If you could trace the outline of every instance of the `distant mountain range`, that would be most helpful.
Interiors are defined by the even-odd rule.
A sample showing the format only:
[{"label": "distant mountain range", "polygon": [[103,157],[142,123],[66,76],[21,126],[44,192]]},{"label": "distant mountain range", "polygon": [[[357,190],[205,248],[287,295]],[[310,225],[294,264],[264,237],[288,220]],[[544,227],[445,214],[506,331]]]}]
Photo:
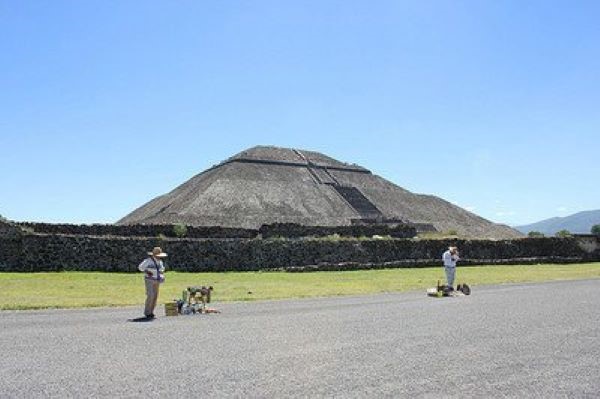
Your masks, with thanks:
[{"label": "distant mountain range", "polygon": [[546,235],[553,235],[558,231],[563,230],[567,230],[572,233],[589,234],[592,226],[600,223],[600,209],[598,210],[583,211],[564,217],[556,217],[540,221],[535,223],[513,227],[522,233],[526,234],[531,231],[537,231],[545,234]]}]

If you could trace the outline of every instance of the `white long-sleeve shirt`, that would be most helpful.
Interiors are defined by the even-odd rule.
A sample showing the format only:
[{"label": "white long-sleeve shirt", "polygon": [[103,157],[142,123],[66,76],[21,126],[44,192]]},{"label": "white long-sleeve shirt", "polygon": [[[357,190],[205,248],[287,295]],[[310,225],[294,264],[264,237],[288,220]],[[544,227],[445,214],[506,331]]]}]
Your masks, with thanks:
[{"label": "white long-sleeve shirt", "polygon": [[[146,273],[146,278],[157,280],[164,280],[164,275],[165,268],[162,260],[154,260],[151,256],[142,261],[138,267],[138,271],[139,270]],[[152,275],[152,278],[148,274],[149,271]]]},{"label": "white long-sleeve shirt", "polygon": [[444,265],[444,267],[456,267],[456,264],[459,259],[459,255],[452,255],[449,249],[447,251],[443,253],[442,257]]}]

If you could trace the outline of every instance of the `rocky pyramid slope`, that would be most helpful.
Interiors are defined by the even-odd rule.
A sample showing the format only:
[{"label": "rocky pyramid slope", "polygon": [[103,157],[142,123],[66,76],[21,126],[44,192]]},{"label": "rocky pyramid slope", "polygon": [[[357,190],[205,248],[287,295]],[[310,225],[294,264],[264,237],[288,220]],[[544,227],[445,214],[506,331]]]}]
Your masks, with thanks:
[{"label": "rocky pyramid slope", "polygon": [[157,197],[120,220],[117,224],[156,223],[162,224],[183,223],[190,225],[257,228],[264,224],[279,222],[309,225],[347,225],[361,221],[400,219],[406,222],[431,224],[439,231],[455,230],[465,237],[500,239],[522,237],[521,233],[507,226],[493,223],[435,196],[412,193],[374,174],[360,166],[341,162],[317,152],[275,147],[259,146],[244,151],[197,175],[167,194]]}]

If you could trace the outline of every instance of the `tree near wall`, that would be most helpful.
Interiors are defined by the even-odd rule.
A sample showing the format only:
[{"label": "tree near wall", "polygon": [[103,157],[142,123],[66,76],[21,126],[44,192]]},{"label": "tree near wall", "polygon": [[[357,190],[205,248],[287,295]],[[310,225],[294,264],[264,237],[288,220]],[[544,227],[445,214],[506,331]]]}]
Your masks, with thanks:
[{"label": "tree near wall", "polygon": [[600,236],[600,224],[597,224],[592,226],[591,231],[592,234]]},{"label": "tree near wall", "polygon": [[542,232],[536,231],[531,231],[528,233],[528,237],[533,238],[540,238],[545,236]]},{"label": "tree near wall", "polygon": [[564,229],[555,233],[555,236],[561,238],[571,237],[572,236],[571,232],[565,229]]},{"label": "tree near wall", "polygon": [[185,237],[187,234],[187,226],[181,223],[177,223],[173,225],[173,231],[176,237],[181,238]]}]

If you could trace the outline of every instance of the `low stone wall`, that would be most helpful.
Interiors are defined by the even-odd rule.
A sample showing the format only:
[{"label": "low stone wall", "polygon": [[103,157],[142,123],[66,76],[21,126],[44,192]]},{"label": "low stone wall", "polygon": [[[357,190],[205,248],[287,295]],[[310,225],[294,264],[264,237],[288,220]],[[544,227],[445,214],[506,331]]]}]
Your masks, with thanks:
[{"label": "low stone wall", "polygon": [[[340,271],[367,270],[399,268],[413,268],[442,266],[440,259],[408,259],[388,262],[372,263],[342,262],[340,263],[321,263],[317,265],[295,266],[279,268],[273,270],[292,272]],[[582,257],[554,257],[535,257],[523,258],[501,259],[468,259],[460,261],[460,267],[484,265],[523,265],[546,264],[558,263],[562,264],[581,263]]]},{"label": "low stone wall", "polygon": [[0,271],[4,267],[9,269],[18,266],[21,260],[22,244],[22,233],[20,229],[13,224],[0,220]]},{"label": "low stone wall", "polygon": [[414,227],[403,224],[391,226],[381,224],[338,226],[308,226],[292,223],[277,223],[273,224],[260,226],[259,232],[263,238],[284,237],[288,238],[311,237],[309,236],[322,237],[337,234],[341,236],[350,237],[371,237],[376,235],[383,236],[389,236],[395,238],[412,238],[418,233]]},{"label": "low stone wall", "polygon": [[[156,237],[160,236],[169,237],[177,237],[175,230],[173,225],[143,225],[145,224],[130,225],[94,224],[84,225],[22,222],[14,224],[29,232],[48,234],[61,234],[91,236],[143,237]],[[190,238],[255,238],[258,234],[257,230],[237,228],[226,228],[218,226],[186,226],[186,230],[185,237]]]},{"label": "low stone wall", "polygon": [[16,225],[12,223],[1,220],[0,221],[0,239],[7,238],[12,238],[19,237],[22,233],[21,229]]},{"label": "low stone wall", "polygon": [[567,262],[600,261],[600,245],[597,238],[593,246],[588,239],[584,244],[577,238],[532,238],[503,241],[471,240],[417,240],[399,239],[377,240],[334,240],[312,239],[293,240],[281,239],[190,239],[127,237],[108,237],[29,233],[16,237],[0,238],[0,270],[26,272],[72,270],[133,272],[152,247],[159,245],[169,254],[167,265],[170,270],[197,272],[214,271],[250,271],[274,269],[295,271],[320,270],[340,270],[383,267],[414,267],[440,264],[440,256],[450,244],[460,248],[464,264]]},{"label": "low stone wall", "polygon": [[[265,238],[277,237],[294,238],[314,236],[321,237],[336,234],[349,237],[358,237],[365,236],[370,237],[374,235],[389,236],[396,238],[410,238],[416,236],[416,230],[413,226],[403,225],[392,226],[382,225],[321,226],[307,226],[291,223],[263,225],[259,230],[247,229],[225,228],[218,226],[186,226],[185,238],[256,238],[260,233]],[[139,237],[156,237],[160,236],[172,238],[177,238],[173,225],[120,225],[100,224],[82,225],[21,222],[12,225],[29,233],[75,235],[90,236]]]},{"label": "low stone wall", "polygon": [[13,271],[18,271],[21,260],[22,246],[22,242],[21,238],[5,237],[0,237],[0,270]]}]

